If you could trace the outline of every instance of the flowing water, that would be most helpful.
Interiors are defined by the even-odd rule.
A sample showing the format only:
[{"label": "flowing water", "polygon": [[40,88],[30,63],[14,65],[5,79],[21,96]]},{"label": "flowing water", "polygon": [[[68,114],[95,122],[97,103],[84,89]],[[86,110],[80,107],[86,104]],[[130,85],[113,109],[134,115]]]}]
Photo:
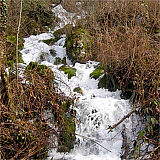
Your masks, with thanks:
[{"label": "flowing water", "polygon": [[[131,124],[131,120],[127,119],[121,124],[114,129],[110,133],[108,127],[113,125],[116,123],[128,113],[132,110],[128,100],[124,100],[120,98],[121,91],[110,92],[106,89],[98,89],[98,80],[91,79],[89,75],[95,68],[98,64],[98,62],[89,61],[85,64],[76,63],[73,67],[71,62],[68,58],[67,61],[68,65],[77,69],[76,76],[74,76],[70,79],[65,75],[63,71],[59,71],[58,68],[62,65],[54,65],[55,57],[50,54],[50,49],[54,49],[57,57],[64,58],[62,57],[67,57],[66,50],[63,46],[65,42],[65,34],[58,42],[51,46],[49,46],[41,41],[52,38],[52,33],[43,33],[36,36],[30,36],[29,38],[25,38],[24,49],[21,51],[23,60],[27,64],[32,61],[49,66],[53,71],[57,79],[59,79],[57,82],[61,90],[68,96],[73,96],[75,93],[76,97],[75,107],[77,120],[76,127],[76,143],[74,148],[71,152],[66,154],[58,153],[54,149],[49,152],[49,156],[48,160],[54,157],[54,159],[81,160],[119,160],[122,153],[121,149],[123,141],[122,134],[124,130],[124,126],[128,131],[126,132],[130,133]],[[83,90],[83,95],[73,92],[74,87],[79,87]],[[43,60],[40,58],[43,53]],[[62,23],[60,27],[63,27]]]}]

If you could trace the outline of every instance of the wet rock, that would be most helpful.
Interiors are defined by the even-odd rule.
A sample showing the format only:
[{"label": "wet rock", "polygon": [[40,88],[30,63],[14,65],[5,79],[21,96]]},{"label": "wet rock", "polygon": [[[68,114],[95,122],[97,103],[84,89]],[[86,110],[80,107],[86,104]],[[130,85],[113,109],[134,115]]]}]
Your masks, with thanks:
[{"label": "wet rock", "polygon": [[40,57],[40,61],[44,61],[45,60],[45,56],[44,53],[41,53]]},{"label": "wet rock", "polygon": [[56,57],[54,63],[54,65],[58,65],[61,64],[61,58],[60,57]]},{"label": "wet rock", "polygon": [[64,122],[65,121],[63,128],[64,132],[61,132],[59,135],[59,141],[58,152],[68,152],[72,149],[74,148],[75,138],[75,122],[73,117],[68,117],[70,118],[65,118]]},{"label": "wet rock", "polygon": [[51,55],[54,57],[56,56],[56,51],[53,49],[51,49],[49,50]]},{"label": "wet rock", "polygon": [[61,125],[60,130],[61,130],[64,132],[60,132],[59,136],[58,145],[58,152],[68,152],[72,149],[74,148],[75,140],[76,140],[75,133],[76,126],[75,123],[75,116],[72,112],[74,111],[70,109],[71,104],[72,106],[73,101],[67,100],[62,103],[64,113],[63,115],[64,123]]},{"label": "wet rock", "polygon": [[117,90],[121,90],[121,95],[119,96],[123,99],[131,99],[132,102],[134,97],[133,92],[133,87],[132,83],[129,84],[125,86],[121,86],[120,88],[120,84],[119,82],[116,78],[115,75],[106,73],[99,79],[98,88],[103,88],[107,89],[112,92],[115,92]]},{"label": "wet rock", "polygon": [[55,38],[51,38],[51,39],[44,40],[42,41],[48,45],[52,45],[59,40]]},{"label": "wet rock", "polygon": [[102,78],[101,77],[98,84],[98,88],[104,88],[109,90],[110,91],[117,91],[115,90],[119,89],[119,85],[118,82],[114,76],[110,74],[107,73],[106,72]]},{"label": "wet rock", "polygon": [[129,145],[126,131],[126,127],[124,123],[123,125],[121,134],[123,139],[122,144],[122,148],[121,146],[122,152],[121,159],[126,159],[129,151]]},{"label": "wet rock", "polygon": [[83,92],[81,88],[79,87],[77,87],[73,89],[73,92],[76,92],[81,94],[82,96],[83,94]]},{"label": "wet rock", "polygon": [[62,60],[62,64],[66,65],[67,64],[66,59],[66,58],[65,56]]}]

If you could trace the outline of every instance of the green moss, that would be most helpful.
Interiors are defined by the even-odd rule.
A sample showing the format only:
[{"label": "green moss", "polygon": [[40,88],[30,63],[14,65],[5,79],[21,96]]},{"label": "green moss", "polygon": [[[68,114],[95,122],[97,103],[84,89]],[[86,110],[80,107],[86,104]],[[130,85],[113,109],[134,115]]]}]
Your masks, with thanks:
[{"label": "green moss", "polygon": [[[39,28],[36,28],[37,33],[38,32],[41,32],[46,30],[46,26],[47,26],[52,29],[55,25],[55,23],[59,21],[59,20],[52,11],[50,7],[48,6],[52,3],[48,1],[44,3],[45,2],[38,1],[34,1],[34,2],[30,0],[25,0],[24,7],[24,12],[23,12],[27,19],[30,19],[33,23],[31,24],[37,25],[35,26]],[[33,29],[34,31],[34,28]],[[32,33],[32,30],[31,31]]]},{"label": "green moss", "polygon": [[24,63],[23,59],[22,58],[22,53],[18,52],[18,63]]},{"label": "green moss", "polygon": [[76,92],[81,94],[82,96],[83,94],[83,92],[81,88],[79,87],[77,87],[73,89],[73,92]]},{"label": "green moss", "polygon": [[[12,53],[12,55],[9,60],[8,58],[5,62],[6,66],[12,68],[14,64],[16,61],[16,52]],[[19,51],[18,54],[18,63],[24,63],[23,58],[22,60],[22,55]]]},{"label": "green moss", "polygon": [[65,100],[62,103],[63,110],[62,113],[62,117],[64,121],[63,122],[60,126],[60,128],[62,131],[61,133],[60,131],[58,142],[58,152],[68,152],[72,149],[73,149],[75,141],[75,117],[74,117],[72,109],[70,109],[70,106],[73,105],[74,101],[74,100],[70,98]]},{"label": "green moss", "polygon": [[103,73],[104,75],[104,67],[101,65],[93,71],[90,75],[91,78],[98,79]]},{"label": "green moss", "polygon": [[75,138],[75,121],[73,116],[72,116],[68,118],[65,118],[64,128],[64,132],[61,132],[60,135],[59,143],[58,152],[68,152],[72,149],[74,148]]},{"label": "green moss", "polygon": [[76,69],[74,68],[72,68],[64,65],[59,68],[59,69],[63,71],[64,71],[65,74],[68,74],[68,78],[69,80],[72,76],[76,76]]},{"label": "green moss", "polygon": [[30,62],[28,66],[27,64],[26,70],[36,71],[38,74],[46,74],[48,75],[54,72],[51,71],[51,69],[44,65],[40,65],[36,62]]},{"label": "green moss", "polygon": [[[9,46],[8,49],[8,55],[7,55],[5,63],[7,67],[11,67],[11,69],[16,61],[16,36],[14,35],[9,35],[11,36],[7,36],[7,45]],[[23,41],[22,37],[19,37],[18,40],[18,48],[20,51],[23,47],[24,39]],[[24,62],[22,58],[22,54],[18,51],[18,63],[24,63]]]},{"label": "green moss", "polygon": [[11,67],[12,68],[14,64],[14,61],[12,60],[10,60],[6,62],[6,66]]}]

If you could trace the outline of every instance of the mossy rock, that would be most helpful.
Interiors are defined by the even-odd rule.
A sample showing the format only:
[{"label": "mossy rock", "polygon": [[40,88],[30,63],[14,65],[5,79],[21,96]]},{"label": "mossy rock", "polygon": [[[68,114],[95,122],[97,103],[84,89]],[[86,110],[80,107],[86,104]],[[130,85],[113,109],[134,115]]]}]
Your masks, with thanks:
[{"label": "mossy rock", "polygon": [[66,50],[68,56],[72,61],[77,60],[84,62],[85,62],[90,59],[92,58],[92,56],[91,51],[93,42],[91,37],[89,33],[85,30],[81,28],[78,28],[77,30],[76,26],[74,29],[73,27],[72,33],[67,36],[65,44]]},{"label": "mossy rock", "polygon": [[[24,6],[24,14],[25,14],[29,17],[26,17],[36,23],[36,26],[40,26],[38,28],[39,31],[45,31],[45,26],[47,26],[52,29],[55,25],[54,23],[58,21],[58,19],[52,11],[49,6],[48,6],[50,2],[45,2],[47,3],[42,2],[42,3],[38,1],[33,2],[31,1],[26,1]],[[34,7],[31,6],[31,2],[33,6],[34,4]]]},{"label": "mossy rock", "polygon": [[18,63],[24,63],[24,62],[22,58],[22,53],[20,52],[18,52]]},{"label": "mossy rock", "polygon": [[11,68],[12,68],[14,64],[14,60],[10,60],[6,61],[6,66],[10,67]]},{"label": "mossy rock", "polygon": [[41,53],[40,57],[40,61],[44,61],[45,60],[45,56],[44,53]]},{"label": "mossy rock", "polygon": [[54,37],[54,38],[49,39],[45,40],[42,41],[48,45],[52,45],[60,39],[61,39],[61,37],[64,33],[65,35],[65,31],[67,27],[65,25],[65,27],[57,30],[53,33]]},{"label": "mossy rock", "polygon": [[26,70],[35,71],[37,71],[35,72],[39,74],[39,75],[43,74],[50,75],[48,74],[53,74],[52,70],[48,67],[45,65],[40,65],[36,62],[30,62],[28,66],[27,64]]},{"label": "mossy rock", "polygon": [[56,39],[60,39],[63,34],[65,34],[64,28],[62,28],[57,30],[53,33],[53,34],[55,38]]},{"label": "mossy rock", "polygon": [[66,58],[65,56],[62,60],[62,64],[66,65],[67,64],[66,59]]},{"label": "mossy rock", "polygon": [[75,121],[73,116],[67,118],[66,117],[64,121],[65,121],[63,128],[64,132],[60,132],[59,137],[58,153],[59,152],[68,152],[72,149],[74,148],[75,140],[76,139],[75,136],[75,132],[76,128]]},{"label": "mossy rock", "polygon": [[[73,106],[74,100],[70,98],[69,98],[67,99],[66,99],[61,103],[63,108],[62,113],[62,117],[64,121],[59,126],[59,128],[62,132],[59,133],[58,144],[58,152],[69,152],[70,150],[74,148],[75,140],[75,132],[76,128],[75,121],[75,115],[72,108],[71,110],[70,107],[72,104]],[[58,117],[56,116],[57,112],[56,111],[54,114],[54,117]]]},{"label": "mossy rock", "polygon": [[70,24],[65,25],[64,27],[57,30],[53,33],[53,34],[55,38],[55,39],[59,40],[60,39],[62,35],[67,34],[67,32],[72,30],[73,26]]},{"label": "mossy rock", "polygon": [[54,63],[54,65],[58,65],[62,63],[62,61],[60,57],[56,57]]},{"label": "mossy rock", "polygon": [[52,45],[60,39],[52,38],[50,39],[44,40],[42,41],[48,45]]},{"label": "mossy rock", "polygon": [[83,92],[81,88],[79,87],[77,87],[73,89],[73,92],[76,92],[81,94],[82,96],[83,94]]},{"label": "mossy rock", "polygon": [[105,73],[104,68],[101,64],[100,66],[93,71],[90,75],[91,78],[97,79],[102,75]]},{"label": "mossy rock", "polygon": [[68,78],[69,80],[72,76],[76,76],[76,69],[68,66],[62,65],[64,66],[62,66],[59,68],[62,72],[63,70],[65,74],[68,74]]},{"label": "mossy rock", "polygon": [[60,57],[56,57],[54,63],[56,65],[62,64],[66,65],[66,58],[65,56],[62,60]]},{"label": "mossy rock", "polygon": [[[16,52],[14,51],[10,57],[8,58],[10,59],[6,59],[5,62],[6,66],[12,68],[13,68],[14,63],[16,63]],[[22,53],[18,51],[18,63],[23,63],[24,65],[24,62],[22,58]]]}]

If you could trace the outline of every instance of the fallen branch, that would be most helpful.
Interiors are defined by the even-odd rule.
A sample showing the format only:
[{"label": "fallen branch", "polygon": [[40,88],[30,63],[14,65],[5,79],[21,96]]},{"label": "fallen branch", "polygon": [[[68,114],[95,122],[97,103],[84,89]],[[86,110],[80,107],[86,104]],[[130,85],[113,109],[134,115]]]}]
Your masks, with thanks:
[{"label": "fallen branch", "polygon": [[82,135],[76,134],[76,135],[81,137],[85,139],[87,139],[100,146],[106,150],[110,152],[112,152],[110,150],[100,144],[94,140],[88,137],[86,137]]},{"label": "fallen branch", "polygon": [[111,131],[115,128],[125,120],[125,119],[130,117],[135,111],[135,109],[134,109],[130,112],[119,121],[119,122],[112,126],[109,126],[108,129],[110,129],[108,133],[111,132],[113,132]]}]

